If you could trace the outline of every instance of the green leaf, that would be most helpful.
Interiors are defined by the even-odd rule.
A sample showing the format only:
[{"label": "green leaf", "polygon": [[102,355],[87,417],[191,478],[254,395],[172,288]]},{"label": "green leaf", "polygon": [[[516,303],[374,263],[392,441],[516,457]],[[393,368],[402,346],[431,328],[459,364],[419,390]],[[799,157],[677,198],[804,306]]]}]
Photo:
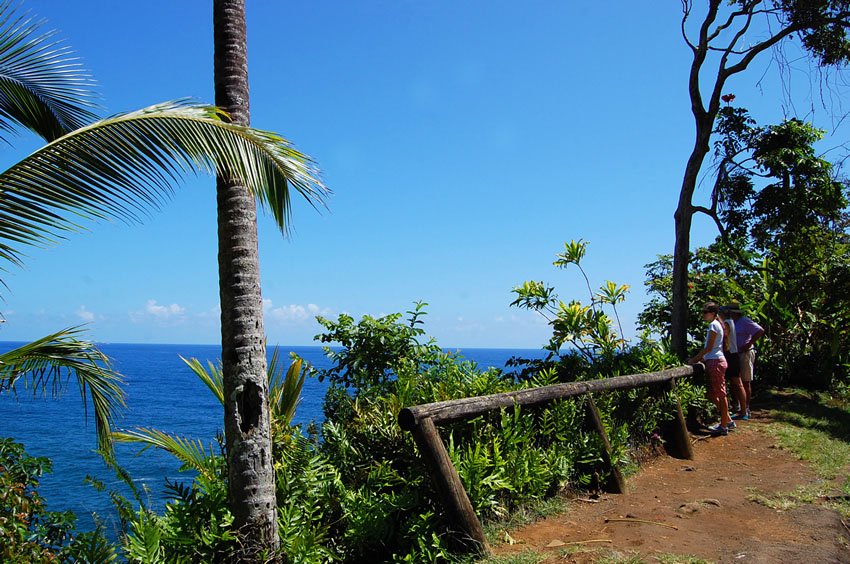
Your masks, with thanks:
[{"label": "green leaf", "polygon": [[77,219],[93,220],[113,218],[128,222],[139,221],[141,216],[157,209],[170,196],[173,183],[190,173],[218,173],[242,182],[263,208],[269,210],[283,233],[288,231],[291,211],[290,193],[293,189],[315,207],[322,204],[328,192],[310,158],[295,150],[288,141],[273,133],[231,124],[223,112],[214,107],[176,100],[104,119],[60,137],[0,174],[0,257],[20,264],[21,245],[44,246],[62,232],[81,230]]},{"label": "green leaf", "polygon": [[90,111],[94,106],[93,81],[75,58],[69,48],[56,39],[56,33],[52,31],[42,32],[42,26],[44,22],[16,14],[16,3],[4,0],[0,5],[0,130],[12,131],[15,124],[28,128],[46,140],[51,141],[71,131],[92,122],[97,117]]},{"label": "green leaf", "polygon": [[71,327],[32,342],[0,355],[0,391],[13,389],[22,383],[36,392],[51,388],[54,395],[60,393],[64,384],[62,380],[74,375],[86,408],[86,394],[92,402],[99,449],[112,453],[110,430],[116,413],[125,406],[121,375],[111,369],[108,358],[91,343],[77,338],[84,333],[83,327]]},{"label": "green leaf", "polygon": [[559,268],[564,268],[570,264],[579,265],[582,258],[584,257],[588,243],[580,239],[579,241],[572,240],[568,243],[564,243],[565,248],[565,252],[556,255],[556,260],[552,263]]}]

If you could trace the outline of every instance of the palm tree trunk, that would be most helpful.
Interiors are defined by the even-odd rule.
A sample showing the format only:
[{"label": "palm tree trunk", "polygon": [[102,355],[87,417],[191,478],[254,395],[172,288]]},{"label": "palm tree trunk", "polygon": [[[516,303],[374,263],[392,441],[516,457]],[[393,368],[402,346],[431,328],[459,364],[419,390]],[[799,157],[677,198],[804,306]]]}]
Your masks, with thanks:
[{"label": "palm tree trunk", "polygon": [[[217,177],[219,265],[226,449],[228,466],[228,499],[234,522],[249,550],[276,549],[278,545],[274,475],[270,427],[262,303],[259,266],[255,200],[245,187],[227,178]],[[235,124],[249,125],[249,93],[247,67],[247,40],[244,0],[213,0],[214,21],[215,93],[216,104],[228,112]]]}]

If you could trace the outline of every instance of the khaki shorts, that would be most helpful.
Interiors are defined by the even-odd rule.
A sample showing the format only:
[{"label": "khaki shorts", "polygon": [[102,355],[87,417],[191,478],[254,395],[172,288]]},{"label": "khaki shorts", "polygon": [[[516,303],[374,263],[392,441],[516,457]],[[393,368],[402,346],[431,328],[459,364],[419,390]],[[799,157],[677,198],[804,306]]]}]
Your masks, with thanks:
[{"label": "khaki shorts", "polygon": [[755,349],[751,348],[750,349],[739,353],[739,374],[743,382],[749,382],[753,380],[755,357]]}]

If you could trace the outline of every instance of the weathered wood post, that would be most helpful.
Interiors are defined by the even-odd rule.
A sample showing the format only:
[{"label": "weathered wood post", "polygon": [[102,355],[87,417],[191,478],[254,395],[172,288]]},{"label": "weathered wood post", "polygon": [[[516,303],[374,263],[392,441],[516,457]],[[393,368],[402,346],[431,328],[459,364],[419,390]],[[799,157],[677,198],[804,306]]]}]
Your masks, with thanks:
[{"label": "weathered wood post", "polygon": [[[687,428],[686,422],[679,399],[675,395],[675,378],[664,383],[664,387],[665,391],[675,398],[675,408],[674,419],[663,426],[664,433],[665,447],[669,455],[678,458],[692,460],[694,456],[693,448]],[[698,365],[694,367],[694,374],[701,373]]]},{"label": "weathered wood post", "polygon": [[612,448],[602,421],[601,417],[591,394],[587,394],[587,399],[585,403],[586,417],[588,422],[593,429],[599,436],[603,445],[602,456],[603,468],[608,471],[608,475],[602,486],[605,491],[611,493],[624,493],[626,490],[626,484],[624,476],[612,459]]},{"label": "weathered wood post", "polygon": [[443,503],[449,520],[462,536],[457,539],[463,549],[469,552],[489,553],[490,549],[485,537],[481,523],[474,511],[464,487],[433,421],[429,416],[417,421],[411,430],[413,436]]}]

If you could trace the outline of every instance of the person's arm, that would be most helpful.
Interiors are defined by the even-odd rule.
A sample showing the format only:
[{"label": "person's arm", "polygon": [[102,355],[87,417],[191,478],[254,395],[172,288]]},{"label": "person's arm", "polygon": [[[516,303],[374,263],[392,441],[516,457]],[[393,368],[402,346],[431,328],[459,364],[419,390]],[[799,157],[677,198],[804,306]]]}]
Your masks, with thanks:
[{"label": "person's arm", "polygon": [[749,350],[753,348],[754,344],[764,336],[765,332],[763,328],[759,327],[759,328],[750,338],[743,346],[742,350],[745,351]]},{"label": "person's arm", "polygon": [[689,360],[687,364],[695,364],[702,361],[705,355],[709,353],[713,347],[717,337],[717,332],[710,329],[709,334],[708,340],[705,348],[696,355]]}]

